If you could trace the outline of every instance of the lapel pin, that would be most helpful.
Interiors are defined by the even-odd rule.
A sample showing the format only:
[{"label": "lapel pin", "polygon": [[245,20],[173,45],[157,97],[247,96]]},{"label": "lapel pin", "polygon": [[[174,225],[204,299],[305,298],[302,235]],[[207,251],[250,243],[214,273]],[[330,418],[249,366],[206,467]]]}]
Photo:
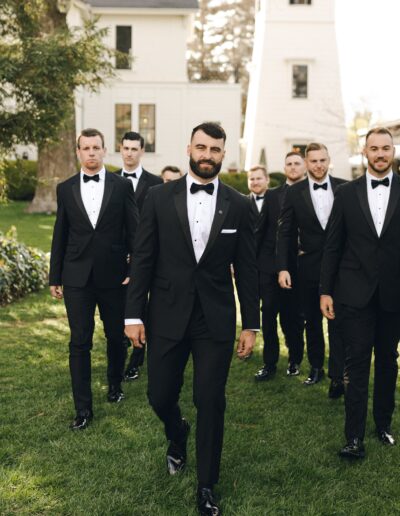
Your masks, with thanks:
[{"label": "lapel pin", "polygon": [[219,214],[222,214],[224,212],[221,210],[219,210]]}]

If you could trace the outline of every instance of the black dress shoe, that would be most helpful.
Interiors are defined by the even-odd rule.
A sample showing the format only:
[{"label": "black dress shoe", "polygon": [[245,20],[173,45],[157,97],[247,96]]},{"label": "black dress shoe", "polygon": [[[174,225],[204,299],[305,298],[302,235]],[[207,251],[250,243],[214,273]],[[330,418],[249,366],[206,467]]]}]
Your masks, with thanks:
[{"label": "black dress shoe", "polygon": [[363,442],[360,438],[354,438],[349,440],[345,446],[339,451],[339,456],[341,457],[353,459],[361,459],[365,457],[365,450]]},{"label": "black dress shoe", "polygon": [[287,376],[298,376],[300,373],[300,369],[298,364],[293,363],[289,362],[288,365],[287,372]]},{"label": "black dress shoe", "polygon": [[319,382],[324,376],[324,370],[322,369],[315,368],[311,368],[309,375],[309,377],[302,383],[305,385],[313,385]]},{"label": "black dress shoe", "polygon": [[391,446],[395,446],[396,442],[392,434],[390,429],[377,429],[377,434],[378,438],[382,443]]},{"label": "black dress shoe", "polygon": [[199,487],[197,491],[197,505],[200,515],[205,516],[218,516],[222,514],[220,507],[216,503],[212,489],[208,488],[201,488]]},{"label": "black dress shoe", "polygon": [[276,369],[277,368],[265,365],[254,375],[255,380],[258,381],[264,381],[269,380],[273,378],[276,372]]},{"label": "black dress shoe", "polygon": [[184,469],[186,465],[187,453],[186,449],[187,447],[187,441],[190,430],[190,426],[188,422],[184,419],[182,419],[182,433],[179,441],[171,441],[168,447],[166,456],[167,470],[170,475],[174,475],[180,472]]},{"label": "black dress shoe", "polygon": [[344,395],[344,385],[343,380],[336,380],[332,379],[330,384],[328,393],[328,397],[332,399],[337,399]]},{"label": "black dress shoe", "polygon": [[133,367],[131,368],[130,368],[125,371],[125,375],[124,377],[125,381],[131,381],[135,380],[139,378],[139,368]]},{"label": "black dress shoe", "polygon": [[107,397],[108,402],[113,403],[118,403],[124,399],[124,397],[125,397],[120,385],[110,385]]},{"label": "black dress shoe", "polygon": [[75,431],[76,430],[82,430],[86,429],[89,425],[91,420],[93,419],[93,414],[90,412],[86,412],[88,413],[77,414],[70,426],[70,429]]}]

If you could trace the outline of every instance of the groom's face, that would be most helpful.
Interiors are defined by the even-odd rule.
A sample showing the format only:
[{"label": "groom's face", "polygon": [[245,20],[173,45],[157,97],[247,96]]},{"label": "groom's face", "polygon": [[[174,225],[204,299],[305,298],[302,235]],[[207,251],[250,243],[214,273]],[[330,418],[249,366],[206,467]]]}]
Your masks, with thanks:
[{"label": "groom's face", "polygon": [[224,139],[216,139],[199,130],[194,134],[190,144],[188,146],[187,152],[190,158],[190,170],[198,177],[205,180],[212,179],[217,176],[221,168],[223,159],[225,155],[224,143]]}]

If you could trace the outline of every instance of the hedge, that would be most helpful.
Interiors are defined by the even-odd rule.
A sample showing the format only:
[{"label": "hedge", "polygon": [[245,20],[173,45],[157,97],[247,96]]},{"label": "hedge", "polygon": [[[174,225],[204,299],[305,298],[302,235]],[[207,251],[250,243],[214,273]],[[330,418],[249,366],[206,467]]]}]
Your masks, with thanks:
[{"label": "hedge", "polygon": [[48,271],[48,261],[45,253],[35,248],[28,247],[17,241],[15,227],[12,227],[5,235],[0,232],[0,306],[9,303],[29,293],[43,289],[47,285]]}]

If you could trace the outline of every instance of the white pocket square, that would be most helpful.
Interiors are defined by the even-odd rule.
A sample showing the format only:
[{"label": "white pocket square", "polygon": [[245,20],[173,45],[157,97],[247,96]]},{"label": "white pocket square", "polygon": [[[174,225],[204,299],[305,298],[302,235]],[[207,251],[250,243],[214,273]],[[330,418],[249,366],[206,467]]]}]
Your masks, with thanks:
[{"label": "white pocket square", "polygon": [[237,229],[222,229],[221,233],[230,234],[232,234],[237,232]]}]

